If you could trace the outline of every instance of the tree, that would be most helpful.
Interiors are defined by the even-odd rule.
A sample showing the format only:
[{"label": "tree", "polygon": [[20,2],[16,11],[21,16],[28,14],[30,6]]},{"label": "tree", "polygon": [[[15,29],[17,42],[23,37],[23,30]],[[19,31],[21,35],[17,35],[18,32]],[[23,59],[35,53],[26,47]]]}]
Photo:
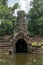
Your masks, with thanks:
[{"label": "tree", "polygon": [[18,3],[16,3],[12,8],[12,13],[14,13],[15,9],[19,8],[20,7]]},{"label": "tree", "polygon": [[[12,15],[15,14],[11,12],[14,10],[15,11],[16,8],[17,9],[16,5],[17,6],[19,5],[16,4],[12,7],[8,7],[7,4],[7,0],[1,0],[0,3],[0,18],[1,22],[0,27],[0,36],[8,34],[13,34],[14,26],[15,26],[15,22],[17,17]],[[13,8],[15,7],[15,9]],[[12,10],[12,9],[13,9],[13,10]]]},{"label": "tree", "polygon": [[[28,23],[28,30],[34,34],[34,35],[39,34],[41,34],[41,31],[43,35],[43,29],[42,31],[43,27],[42,28],[43,24],[43,21],[42,23],[43,20],[42,21],[43,18],[43,7],[42,9],[43,5],[43,1],[41,0],[33,0],[32,5],[32,7],[29,12],[27,16],[29,22]],[[38,31],[40,30],[40,32]],[[39,24],[40,24],[40,25],[39,26]],[[42,25],[41,26],[41,24],[42,24]],[[41,28],[42,29],[40,29],[40,28]]]},{"label": "tree", "polygon": [[0,5],[3,4],[1,5],[8,6],[6,5],[8,0],[0,0]]}]

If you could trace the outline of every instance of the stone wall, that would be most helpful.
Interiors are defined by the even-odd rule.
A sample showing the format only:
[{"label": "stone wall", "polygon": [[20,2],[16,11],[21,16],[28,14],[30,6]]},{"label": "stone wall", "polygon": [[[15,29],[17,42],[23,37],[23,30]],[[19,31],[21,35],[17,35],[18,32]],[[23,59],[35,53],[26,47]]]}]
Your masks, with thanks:
[{"label": "stone wall", "polygon": [[[1,40],[0,38],[0,54],[3,53],[8,54],[13,53],[14,48],[16,44],[16,42],[19,38],[18,37],[16,38],[13,37],[11,40],[11,37],[8,41],[8,39],[5,39]],[[28,42],[27,47],[28,48],[31,47],[32,42],[34,42],[34,41],[38,43],[43,42],[43,37],[35,36],[33,37],[28,37],[30,39],[27,40],[27,37],[25,38],[27,41],[26,40],[26,44]],[[20,37],[20,36],[19,35],[19,37]],[[14,38],[14,39],[13,40],[13,38]],[[17,40],[17,38],[18,38],[18,39]],[[29,46],[29,44],[30,44],[30,45]],[[16,51],[16,48],[15,49]],[[27,50],[28,50],[29,49],[27,49]]]}]

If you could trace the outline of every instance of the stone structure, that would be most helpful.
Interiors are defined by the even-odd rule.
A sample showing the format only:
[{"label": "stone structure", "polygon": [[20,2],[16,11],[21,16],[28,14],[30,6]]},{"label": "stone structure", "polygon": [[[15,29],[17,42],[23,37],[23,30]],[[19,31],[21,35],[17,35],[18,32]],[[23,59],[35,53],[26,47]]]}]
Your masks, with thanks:
[{"label": "stone structure", "polygon": [[27,26],[25,20],[25,15],[24,11],[18,11],[18,16],[16,24],[16,28],[15,32],[14,36],[15,34],[14,39],[14,45],[12,46],[15,46],[14,49],[15,47],[15,52],[16,52],[16,43],[19,39],[23,40],[22,39],[26,42],[27,46],[27,51],[28,53],[28,49],[31,45],[28,33]]},{"label": "stone structure", "polygon": [[[13,36],[6,35],[6,36],[0,37],[0,53],[5,53],[8,54],[8,53],[11,54],[11,53],[15,53],[16,51],[17,53],[21,53],[22,52],[22,53],[31,52],[32,51],[32,47],[31,44],[32,44],[32,41],[36,41],[36,42],[43,41],[43,38],[42,38],[41,37],[39,38],[38,36],[36,39],[35,37],[29,37],[28,30],[27,30],[27,26],[25,21],[25,14],[24,11],[18,11],[18,18],[17,17],[16,28],[15,28],[14,35]],[[38,41],[39,40],[39,41]]]}]

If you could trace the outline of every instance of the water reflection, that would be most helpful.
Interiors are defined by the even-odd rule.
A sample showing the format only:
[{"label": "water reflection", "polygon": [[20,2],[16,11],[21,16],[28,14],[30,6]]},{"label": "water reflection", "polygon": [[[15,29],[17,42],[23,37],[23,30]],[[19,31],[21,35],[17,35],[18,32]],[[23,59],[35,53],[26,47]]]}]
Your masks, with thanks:
[{"label": "water reflection", "polygon": [[27,54],[16,54],[16,64],[19,65],[25,65],[27,61]]},{"label": "water reflection", "polygon": [[43,54],[15,54],[13,55],[0,55],[0,65],[43,65]]},{"label": "water reflection", "polygon": [[15,58],[16,65],[43,65],[43,54],[17,54],[16,53]]}]

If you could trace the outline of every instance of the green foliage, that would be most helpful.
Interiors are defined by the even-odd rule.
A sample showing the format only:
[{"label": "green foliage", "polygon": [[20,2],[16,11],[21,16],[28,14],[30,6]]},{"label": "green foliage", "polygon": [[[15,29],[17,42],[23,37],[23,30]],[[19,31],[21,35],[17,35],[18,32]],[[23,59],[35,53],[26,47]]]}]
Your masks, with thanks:
[{"label": "green foliage", "polygon": [[[15,11],[15,9],[17,9],[18,8],[18,4],[15,4],[13,7],[9,7],[7,6],[7,0],[2,0],[0,1],[0,19],[1,21],[0,22],[2,23],[0,24],[0,36],[7,35],[9,34],[9,35],[12,35],[13,34],[13,30],[14,30],[15,22],[17,17],[16,16],[13,16],[14,12],[12,13],[12,12],[14,10]],[[15,8],[14,8],[15,7]],[[12,9],[13,9],[13,10]]]},{"label": "green foliage", "polygon": [[34,34],[34,35],[39,34],[39,35],[43,35],[43,7],[42,9],[43,5],[43,1],[39,0],[33,0],[32,5],[32,7],[27,15],[28,21],[28,30]]},{"label": "green foliage", "polygon": [[33,37],[34,35],[34,33],[30,31],[29,34],[30,37]]},{"label": "green foliage", "polygon": [[36,42],[32,42],[32,46],[37,46],[37,43]]},{"label": "green foliage", "polygon": [[19,6],[19,4],[17,2],[12,8],[12,10],[14,10],[18,8]]},{"label": "green foliage", "polygon": [[3,20],[1,24],[0,35],[0,36],[3,35],[7,34],[5,35],[9,34],[11,34],[9,35],[13,34],[13,25],[11,21],[7,20],[8,21],[4,20]]},{"label": "green foliage", "polygon": [[7,7],[2,5],[0,5],[0,19],[6,18],[5,19],[9,16],[7,15],[12,15],[10,14],[11,10]]},{"label": "green foliage", "polygon": [[3,4],[5,6],[7,6],[7,1],[9,0],[0,0],[0,5]]},{"label": "green foliage", "polygon": [[14,4],[14,6],[12,8],[12,13],[14,13],[15,9],[19,8],[20,7],[18,3]]},{"label": "green foliage", "polygon": [[42,41],[41,46],[43,46],[43,42]]}]

